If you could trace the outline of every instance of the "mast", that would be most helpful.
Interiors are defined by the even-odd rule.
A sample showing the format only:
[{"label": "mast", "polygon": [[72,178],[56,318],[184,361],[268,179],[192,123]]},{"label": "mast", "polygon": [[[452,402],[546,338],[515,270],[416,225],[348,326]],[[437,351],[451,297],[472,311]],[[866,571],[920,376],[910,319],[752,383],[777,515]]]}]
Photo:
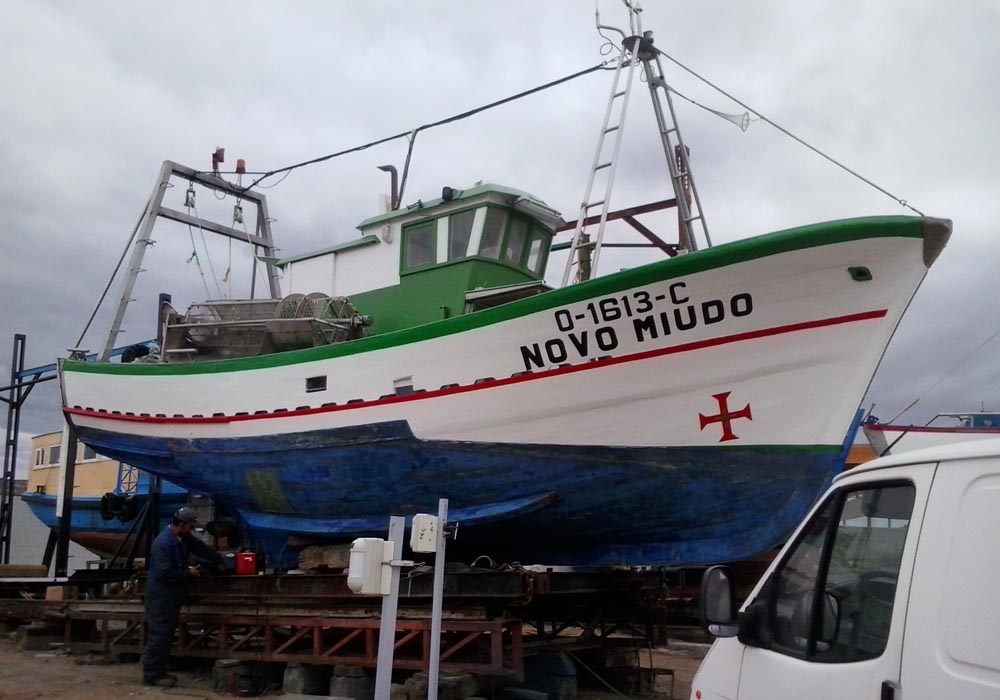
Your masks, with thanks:
[{"label": "mast", "polygon": [[[133,300],[131,296],[139,273],[143,271],[141,264],[147,248],[152,244],[151,235],[154,227],[160,217],[233,239],[251,246],[254,252],[254,267],[250,283],[256,284],[257,251],[263,251],[264,257],[274,257],[275,251],[265,196],[232,184],[213,174],[202,173],[171,161],[164,161],[157,181],[137,229],[139,234],[134,243],[117,308],[105,344],[99,357],[100,361],[108,361],[117,341],[128,304]],[[257,206],[257,220],[255,233],[250,233],[169,208],[163,205],[164,194],[174,176],[186,180],[192,185],[196,183],[213,191],[231,195],[239,201],[249,201]],[[280,297],[277,274],[271,265],[265,267],[270,298]]]},{"label": "mast", "polygon": [[[659,52],[654,48],[652,32],[642,30],[641,18],[642,8],[637,0],[623,0],[629,11],[629,33],[609,25],[602,25],[597,13],[597,28],[616,32],[622,36],[622,46],[598,139],[563,278],[563,285],[589,279],[598,266],[624,129],[635,68],[641,63],[653,105],[657,128],[678,210],[679,228],[679,249],[691,251],[698,248],[699,233],[708,247],[712,245],[688,157],[689,151],[681,136],[668,86],[664,78]],[[589,222],[596,220],[596,230],[586,230]],[[610,152],[605,154],[606,145],[610,141]],[[603,184],[603,194],[595,195],[595,188],[599,193]],[[593,216],[599,208],[600,217]]]}]

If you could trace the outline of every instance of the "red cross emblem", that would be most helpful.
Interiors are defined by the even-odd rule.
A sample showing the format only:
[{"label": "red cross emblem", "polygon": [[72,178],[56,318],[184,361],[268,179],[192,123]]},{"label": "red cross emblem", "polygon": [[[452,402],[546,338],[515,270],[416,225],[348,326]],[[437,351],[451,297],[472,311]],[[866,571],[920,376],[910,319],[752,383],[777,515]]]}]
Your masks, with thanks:
[{"label": "red cross emblem", "polygon": [[738,439],[738,436],[734,434],[731,427],[731,423],[734,419],[741,418],[745,418],[752,421],[751,409],[749,403],[738,411],[730,412],[728,405],[728,398],[731,392],[727,392],[713,394],[719,405],[719,414],[711,416],[706,416],[700,413],[699,414],[700,429],[703,430],[707,426],[713,423],[721,423],[723,431],[719,442],[729,441]]}]

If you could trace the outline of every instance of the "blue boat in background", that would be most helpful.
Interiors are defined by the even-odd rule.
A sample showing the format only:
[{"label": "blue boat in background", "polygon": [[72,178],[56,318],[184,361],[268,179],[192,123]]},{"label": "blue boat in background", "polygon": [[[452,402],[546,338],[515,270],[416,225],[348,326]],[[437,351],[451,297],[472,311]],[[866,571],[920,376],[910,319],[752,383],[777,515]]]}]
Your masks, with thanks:
[{"label": "blue boat in background", "polygon": [[[148,501],[151,479],[148,473],[97,453],[89,447],[81,445],[77,455],[71,521],[71,539],[101,558],[110,557],[124,541]],[[20,496],[36,518],[53,531],[58,530],[59,520],[56,514],[59,473],[62,449],[60,431],[32,437],[32,462],[26,492]],[[160,526],[168,522],[173,512],[188,502],[190,492],[170,482],[162,481],[158,520]]]}]

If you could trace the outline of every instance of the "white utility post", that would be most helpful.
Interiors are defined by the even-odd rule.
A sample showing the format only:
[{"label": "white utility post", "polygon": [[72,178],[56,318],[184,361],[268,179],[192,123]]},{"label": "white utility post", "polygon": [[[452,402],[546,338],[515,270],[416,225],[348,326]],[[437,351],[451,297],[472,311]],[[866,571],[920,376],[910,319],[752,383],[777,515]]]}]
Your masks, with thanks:
[{"label": "white utility post", "polygon": [[441,631],[442,623],[443,591],[444,582],[446,529],[448,516],[448,499],[440,499],[439,503],[437,527],[437,541],[435,554],[431,628],[430,655],[428,677],[428,700],[437,700],[438,696]]},{"label": "white utility post", "polygon": [[[401,559],[406,521],[403,516],[390,516],[388,540],[377,538],[358,538],[352,542],[347,584],[353,592],[364,595],[379,595],[383,597],[378,650],[374,700],[389,700],[392,674],[401,567],[414,565],[413,561]],[[428,700],[437,700],[438,689],[445,558],[445,542],[448,511],[448,499],[440,499],[438,517],[420,513],[414,516],[410,545],[415,552],[426,553],[435,552],[428,688]]]},{"label": "white utility post", "polygon": [[403,546],[405,526],[405,518],[401,516],[391,516],[388,537],[385,547],[391,547],[391,552],[383,558],[390,564],[390,581],[388,595],[383,596],[377,662],[374,700],[389,700],[393,667],[393,663],[401,565],[414,563],[400,561]]}]

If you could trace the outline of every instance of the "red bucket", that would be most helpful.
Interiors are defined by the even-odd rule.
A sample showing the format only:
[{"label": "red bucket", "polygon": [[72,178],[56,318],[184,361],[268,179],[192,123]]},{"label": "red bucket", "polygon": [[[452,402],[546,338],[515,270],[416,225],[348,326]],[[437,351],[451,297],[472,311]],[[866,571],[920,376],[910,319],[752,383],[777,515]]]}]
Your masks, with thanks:
[{"label": "red bucket", "polygon": [[251,575],[256,574],[256,553],[237,553],[235,559],[235,574]]}]

